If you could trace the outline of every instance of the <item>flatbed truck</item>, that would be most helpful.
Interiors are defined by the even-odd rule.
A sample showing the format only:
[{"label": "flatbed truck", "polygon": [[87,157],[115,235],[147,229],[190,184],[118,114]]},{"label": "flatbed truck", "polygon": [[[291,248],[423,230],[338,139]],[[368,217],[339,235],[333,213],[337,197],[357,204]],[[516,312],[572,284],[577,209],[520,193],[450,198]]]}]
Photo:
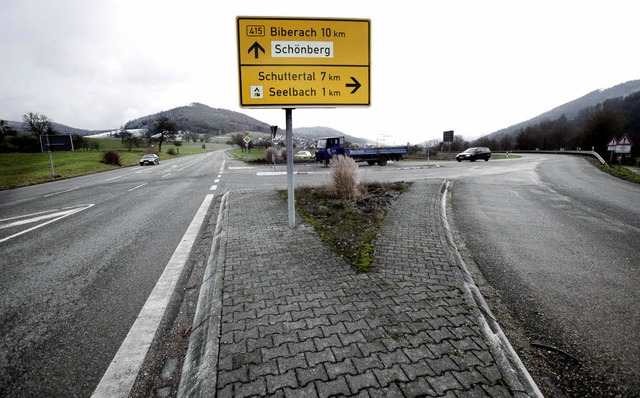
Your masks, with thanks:
[{"label": "flatbed truck", "polygon": [[345,137],[324,137],[317,139],[316,144],[315,157],[317,162],[321,162],[328,165],[333,156],[340,155],[351,157],[357,162],[366,162],[370,165],[378,164],[382,166],[386,165],[389,160],[397,161],[402,159],[408,152],[408,146],[377,147],[345,148]]}]

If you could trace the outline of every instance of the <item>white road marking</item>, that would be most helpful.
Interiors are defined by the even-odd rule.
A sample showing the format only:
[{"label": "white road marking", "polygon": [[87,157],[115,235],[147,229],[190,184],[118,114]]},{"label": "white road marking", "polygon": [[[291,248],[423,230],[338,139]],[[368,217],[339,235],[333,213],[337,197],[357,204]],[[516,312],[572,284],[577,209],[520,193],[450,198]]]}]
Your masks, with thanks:
[{"label": "white road marking", "polygon": [[217,185],[212,185],[210,189],[211,190],[216,190],[217,189]]},{"label": "white road marking", "polygon": [[[88,204],[86,205],[82,205],[55,210],[35,213],[18,217],[14,217],[9,219],[0,220],[0,229],[15,227],[28,224],[35,223],[46,220],[49,220],[42,223],[4,238],[0,239],[0,243],[7,241],[11,239],[29,232],[62,219],[68,216],[79,212],[93,206],[93,204]],[[4,224],[5,221],[12,221]],[[13,221],[11,220],[19,220],[17,221]]]},{"label": "white road marking", "polygon": [[141,184],[135,187],[128,190],[128,192],[130,192],[144,186],[148,184],[149,183],[144,183],[142,184]]},{"label": "white road marking", "polygon": [[210,155],[211,154],[206,154],[203,156],[199,156],[195,161],[188,164],[179,169],[181,171],[198,163],[204,160],[206,160],[204,159]]},{"label": "white road marking", "polygon": [[214,195],[209,193],[205,198],[151,293],[125,339],[110,364],[93,394],[92,398],[128,397],[155,335],[184,266],[188,259],[191,249],[203,222]]},{"label": "white road marking", "polygon": [[49,194],[43,196],[43,198],[45,198],[60,194],[72,191],[77,189],[80,187],[75,187],[70,189],[57,192],[56,192]]},{"label": "white road marking", "polygon": [[106,179],[103,181],[109,181],[117,179],[124,177],[121,175],[122,176],[118,176]]},{"label": "white road marking", "polygon": [[[277,172],[269,171],[260,171],[255,174],[258,176],[273,176],[286,175],[288,171],[275,171]],[[310,171],[312,172],[300,171],[294,171],[294,174],[329,174],[329,171],[318,172]]]}]

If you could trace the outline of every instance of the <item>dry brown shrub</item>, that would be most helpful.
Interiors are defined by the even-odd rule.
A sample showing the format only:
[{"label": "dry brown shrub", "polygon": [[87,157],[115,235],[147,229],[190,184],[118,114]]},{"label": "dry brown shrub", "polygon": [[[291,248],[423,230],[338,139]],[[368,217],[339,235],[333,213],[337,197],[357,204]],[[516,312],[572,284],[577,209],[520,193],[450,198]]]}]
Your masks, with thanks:
[{"label": "dry brown shrub", "polygon": [[283,162],[283,163],[287,161],[287,152],[286,148],[282,148],[278,153],[278,157],[279,161]]},{"label": "dry brown shrub", "polygon": [[272,147],[270,147],[266,149],[265,154],[265,161],[269,163],[272,163],[273,161],[274,148]]},{"label": "dry brown shrub", "polygon": [[355,199],[359,197],[361,192],[358,186],[357,175],[358,168],[354,159],[341,155],[333,157],[330,162],[331,170],[331,177],[330,188],[335,194],[337,198],[344,199]]}]

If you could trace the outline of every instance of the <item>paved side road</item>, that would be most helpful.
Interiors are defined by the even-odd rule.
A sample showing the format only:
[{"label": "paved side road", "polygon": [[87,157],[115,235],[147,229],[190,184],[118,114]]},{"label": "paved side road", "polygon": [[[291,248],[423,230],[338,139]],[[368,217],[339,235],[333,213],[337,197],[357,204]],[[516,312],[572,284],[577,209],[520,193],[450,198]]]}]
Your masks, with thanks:
[{"label": "paved side road", "polygon": [[180,384],[179,397],[214,397],[280,396],[284,397],[375,396],[524,397],[542,396],[487,310],[453,245],[443,209],[446,181],[434,179],[415,182],[401,197],[388,216],[378,237],[373,270],[368,273],[359,273],[322,242],[311,226],[299,220],[295,229],[288,228],[287,205],[275,191],[257,190],[235,191],[226,194],[223,200]]}]

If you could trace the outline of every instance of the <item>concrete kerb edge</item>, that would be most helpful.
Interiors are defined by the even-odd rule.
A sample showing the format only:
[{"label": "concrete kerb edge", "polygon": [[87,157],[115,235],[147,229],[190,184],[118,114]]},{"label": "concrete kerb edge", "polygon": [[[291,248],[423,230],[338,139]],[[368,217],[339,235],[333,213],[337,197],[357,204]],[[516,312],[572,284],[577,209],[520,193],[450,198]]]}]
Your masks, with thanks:
[{"label": "concrete kerb edge", "polygon": [[461,270],[463,282],[463,289],[465,293],[478,307],[477,316],[483,333],[487,342],[498,359],[498,365],[503,375],[515,390],[520,390],[533,397],[544,398],[542,393],[506,337],[473,279],[456,246],[446,215],[447,192],[449,191],[450,182],[444,179],[440,191],[440,218],[445,234],[450,253]]},{"label": "concrete kerb edge", "polygon": [[228,222],[228,199],[230,192],[226,192],[222,198],[213,239],[199,295],[187,352],[184,360],[177,397],[216,396],[217,368],[220,334],[222,282],[221,275],[224,267],[225,251],[224,239],[227,228],[225,224]]}]

